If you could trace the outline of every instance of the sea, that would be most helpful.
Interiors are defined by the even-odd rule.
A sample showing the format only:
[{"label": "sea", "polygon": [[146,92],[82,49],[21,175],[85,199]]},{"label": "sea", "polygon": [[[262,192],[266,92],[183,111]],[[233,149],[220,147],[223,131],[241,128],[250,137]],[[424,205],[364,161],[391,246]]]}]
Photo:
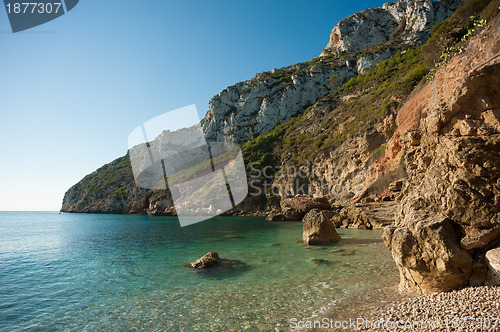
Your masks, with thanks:
[{"label": "sea", "polygon": [[[297,222],[271,222],[259,217],[218,217],[182,228],[175,217],[91,214],[73,214],[53,212],[0,212],[0,331],[279,331],[292,330],[291,321],[314,319],[339,311],[361,301],[380,301],[372,296],[375,289],[380,294],[393,291],[398,281],[398,273],[390,252],[381,242],[381,230],[337,229],[342,239],[338,244],[326,246],[305,246],[301,243],[302,225]],[[211,251],[217,252],[221,258],[240,260],[241,264],[197,270],[184,265]]]}]

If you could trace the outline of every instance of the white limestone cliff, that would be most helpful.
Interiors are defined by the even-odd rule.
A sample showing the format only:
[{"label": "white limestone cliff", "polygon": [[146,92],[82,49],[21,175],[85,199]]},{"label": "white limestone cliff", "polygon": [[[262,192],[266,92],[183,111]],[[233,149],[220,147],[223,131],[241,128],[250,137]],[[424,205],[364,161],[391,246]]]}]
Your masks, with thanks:
[{"label": "white limestone cliff", "polygon": [[385,3],[381,8],[367,9],[349,16],[341,20],[332,30],[328,44],[322,52],[321,57],[334,53],[345,52],[349,53],[362,50],[390,40],[395,37],[399,37],[409,44],[414,46],[426,41],[429,36],[430,29],[437,23],[451,16],[456,8],[461,4],[460,0],[439,1],[427,0],[418,1],[412,0],[402,0],[398,1]]},{"label": "white limestone cliff", "polygon": [[[415,46],[426,42],[429,37],[430,28],[435,24],[451,16],[461,3],[461,0],[443,0],[435,2],[431,0],[402,0],[384,4],[381,8],[367,9],[352,15],[342,20],[333,28],[329,43],[320,56],[307,63],[302,63],[258,74],[250,80],[238,83],[227,88],[210,100],[209,109],[201,124],[208,141],[227,141],[239,144],[246,142],[272,130],[276,126],[301,113],[309,106],[355,76],[361,74],[394,54],[406,45]],[[335,85],[331,79],[334,74]]]}]

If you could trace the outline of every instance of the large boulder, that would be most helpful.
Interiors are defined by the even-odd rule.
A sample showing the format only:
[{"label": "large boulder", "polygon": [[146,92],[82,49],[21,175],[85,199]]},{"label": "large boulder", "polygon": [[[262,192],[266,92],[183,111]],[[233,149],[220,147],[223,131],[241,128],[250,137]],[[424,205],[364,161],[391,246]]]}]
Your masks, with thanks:
[{"label": "large boulder", "polygon": [[323,210],[328,210],[332,208],[327,198],[323,197],[313,197],[306,195],[297,195],[292,198],[286,198],[281,201],[282,218],[289,221],[296,220],[300,220],[310,211],[314,209]]},{"label": "large boulder", "polygon": [[333,243],[338,242],[341,238],[337,232],[334,225],[331,221],[328,216],[328,212],[317,209],[313,209],[306,214],[303,220],[303,243],[309,245],[318,245],[329,244]]},{"label": "large boulder", "polygon": [[452,221],[445,219],[437,221],[432,220],[426,221],[420,221],[413,232],[403,228],[389,226],[384,230],[383,239],[385,243],[392,251],[394,259],[401,273],[400,290],[427,294],[439,291],[447,291],[467,286],[472,272],[472,257],[467,250],[463,249],[459,243],[459,236]]}]

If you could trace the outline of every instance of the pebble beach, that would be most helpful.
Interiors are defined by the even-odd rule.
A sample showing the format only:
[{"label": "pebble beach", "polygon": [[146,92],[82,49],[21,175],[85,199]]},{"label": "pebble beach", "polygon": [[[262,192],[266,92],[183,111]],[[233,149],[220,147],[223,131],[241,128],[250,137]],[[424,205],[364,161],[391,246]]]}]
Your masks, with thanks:
[{"label": "pebble beach", "polygon": [[[425,331],[500,331],[500,287],[480,286],[482,287],[468,287],[460,290],[419,296],[403,300],[397,300],[380,308],[374,308],[370,311],[364,313],[359,313],[358,317],[363,317],[368,324],[358,330],[365,331],[400,330]],[[382,326],[375,323],[383,321],[387,322]]]}]

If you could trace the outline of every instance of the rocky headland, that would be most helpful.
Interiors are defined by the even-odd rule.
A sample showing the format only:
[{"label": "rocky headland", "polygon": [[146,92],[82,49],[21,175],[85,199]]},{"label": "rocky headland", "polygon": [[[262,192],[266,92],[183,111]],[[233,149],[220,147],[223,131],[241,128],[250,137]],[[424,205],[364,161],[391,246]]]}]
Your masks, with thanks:
[{"label": "rocky headland", "polygon": [[[391,251],[400,272],[400,290],[423,294],[474,286],[499,284],[500,208],[500,30],[499,1],[401,0],[354,14],[342,20],[333,28],[327,45],[318,57],[306,62],[258,74],[253,78],[227,88],[210,101],[210,107],[201,125],[208,140],[240,143],[245,162],[250,193],[243,202],[224,214],[264,216],[273,221],[304,220],[304,242],[311,244],[338,242],[334,227],[353,227],[363,229],[384,228],[384,242]],[[149,190],[135,186],[128,154],[88,175],[66,193],[61,211],[68,212],[176,215],[170,190]]]}]

